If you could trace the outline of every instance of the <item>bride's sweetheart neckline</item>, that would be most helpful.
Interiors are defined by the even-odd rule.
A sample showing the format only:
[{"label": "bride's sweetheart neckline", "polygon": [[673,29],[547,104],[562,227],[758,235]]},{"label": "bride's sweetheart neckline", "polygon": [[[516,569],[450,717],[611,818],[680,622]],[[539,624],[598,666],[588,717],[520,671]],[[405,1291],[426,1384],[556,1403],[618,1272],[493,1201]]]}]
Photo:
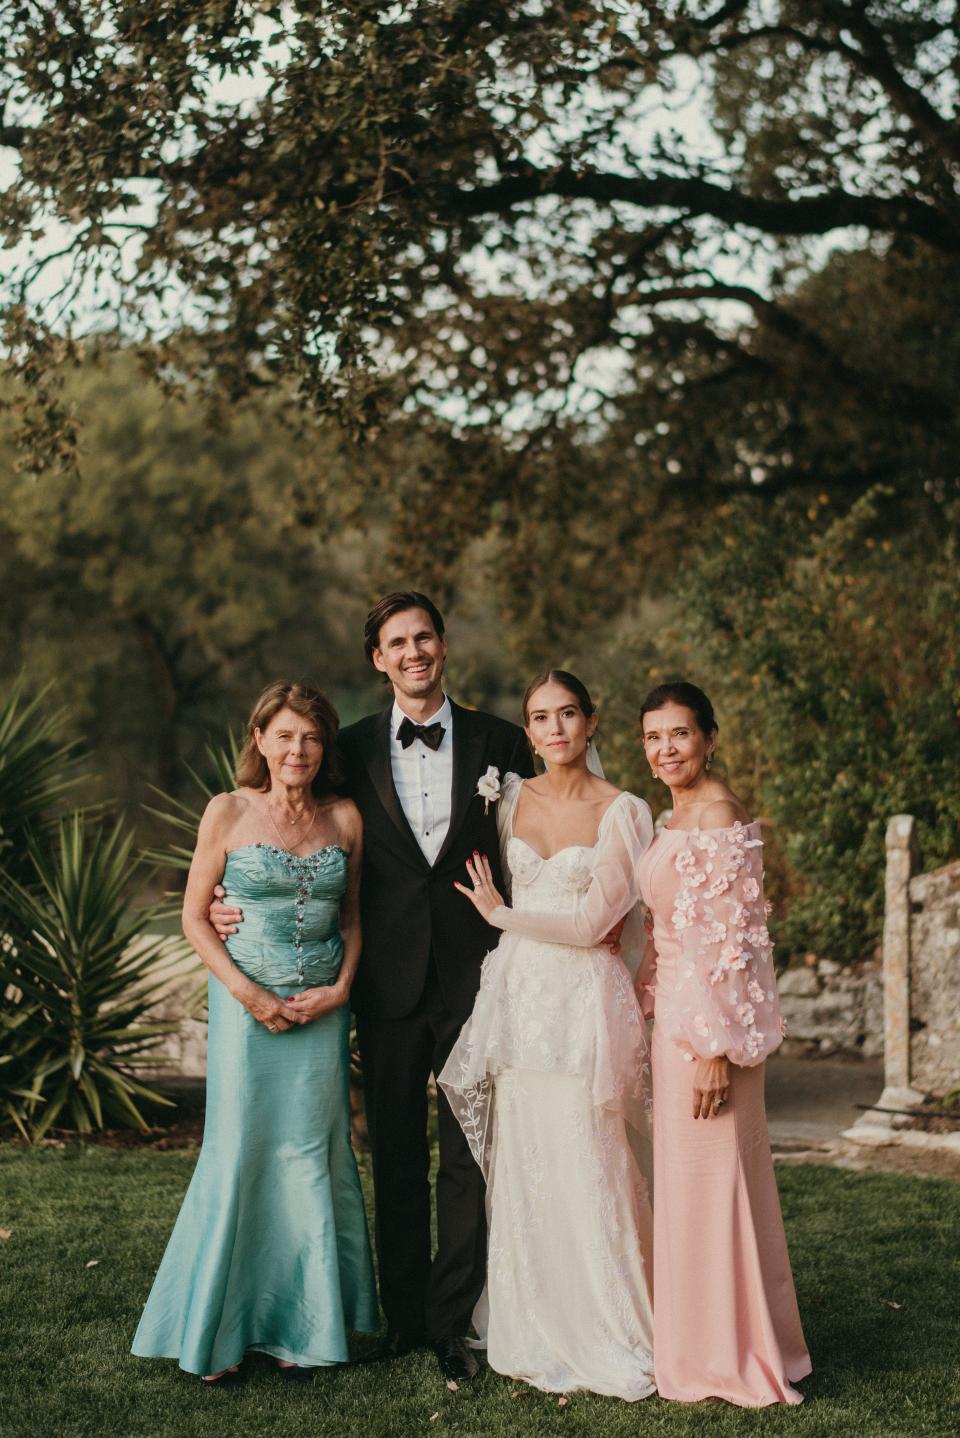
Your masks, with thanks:
[{"label": "bride's sweetheart neckline", "polygon": [[240,846],[225,851],[227,856],[243,852],[252,849],[265,849],[304,862],[321,853],[328,851],[339,851],[345,858],[349,858],[348,852],[338,844],[330,844],[324,845],[304,855],[300,855],[291,850],[282,848],[278,845],[261,841]]},{"label": "bride's sweetheart neckline", "polygon": [[567,845],[548,856],[543,856],[527,841],[516,835],[513,831],[513,813],[509,818],[510,833],[509,840],[523,844],[542,863],[549,863],[561,854],[576,850],[595,851],[599,844],[607,818],[610,813],[623,798],[627,796],[628,791],[623,790],[612,800],[605,810],[599,821],[596,840],[592,845],[578,844]]},{"label": "bride's sweetheart neckline", "polygon": [[597,848],[597,844],[591,845],[578,844],[565,846],[549,856],[544,856],[525,840],[516,835],[510,834],[510,841],[522,845],[542,863],[548,863],[562,854],[578,850],[584,850],[592,853]]}]

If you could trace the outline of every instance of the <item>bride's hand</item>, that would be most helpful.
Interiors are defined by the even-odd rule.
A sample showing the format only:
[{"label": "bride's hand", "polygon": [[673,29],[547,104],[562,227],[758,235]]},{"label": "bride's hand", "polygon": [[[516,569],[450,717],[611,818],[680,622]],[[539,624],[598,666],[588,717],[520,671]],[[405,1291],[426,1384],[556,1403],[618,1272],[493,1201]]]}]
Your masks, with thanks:
[{"label": "bride's hand", "polygon": [[473,885],[471,889],[455,881],[453,886],[469,898],[483,918],[488,922],[494,910],[503,906],[504,901],[494,884],[488,859],[475,851],[472,862],[468,860],[466,864],[467,873]]}]

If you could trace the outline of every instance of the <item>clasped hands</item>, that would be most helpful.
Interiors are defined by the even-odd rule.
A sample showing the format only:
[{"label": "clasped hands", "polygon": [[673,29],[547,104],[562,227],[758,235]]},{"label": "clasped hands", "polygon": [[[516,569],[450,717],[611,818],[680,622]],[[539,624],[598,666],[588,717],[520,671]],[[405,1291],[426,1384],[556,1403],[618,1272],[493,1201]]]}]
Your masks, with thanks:
[{"label": "clasped hands", "polygon": [[[349,999],[349,989],[339,981],[332,985],[306,989],[287,999],[282,999],[271,991],[251,981],[247,981],[234,995],[254,1018],[273,1033],[285,1032],[298,1025],[304,1025],[341,1006]],[[215,890],[215,901],[210,905],[209,918],[222,942],[237,930],[237,922],[242,919],[241,910],[223,904],[224,890],[219,884]]]},{"label": "clasped hands", "polygon": [[339,983],[306,989],[286,999],[281,999],[271,991],[259,985],[253,984],[237,992],[235,996],[255,1019],[272,1032],[284,1032],[297,1025],[307,1025],[326,1013],[343,1005],[349,999],[349,989]]}]

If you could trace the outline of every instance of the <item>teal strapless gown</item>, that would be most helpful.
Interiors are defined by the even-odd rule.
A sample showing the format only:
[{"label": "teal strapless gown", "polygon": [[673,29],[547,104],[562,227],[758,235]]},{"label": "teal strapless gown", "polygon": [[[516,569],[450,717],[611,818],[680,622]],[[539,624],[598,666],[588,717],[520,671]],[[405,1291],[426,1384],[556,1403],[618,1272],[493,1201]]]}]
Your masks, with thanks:
[{"label": "teal strapless gown", "polygon": [[[358,1174],[349,1138],[349,1009],[345,1005],[309,1024],[275,1035],[257,1022],[212,975],[209,981],[209,1027],[206,1117],[202,1151],[133,1341],[134,1355],[177,1358],[183,1370],[212,1374],[237,1364],[251,1348],[305,1366],[329,1365],[348,1359],[346,1331],[376,1332],[378,1319],[369,1241]],[[223,879],[230,898],[243,908],[244,922],[227,944],[234,961],[249,976],[284,998],[302,989],[334,983],[343,957],[337,914],[346,883],[347,861],[343,850],[329,845],[302,859],[272,845],[255,844],[229,852]]]}]

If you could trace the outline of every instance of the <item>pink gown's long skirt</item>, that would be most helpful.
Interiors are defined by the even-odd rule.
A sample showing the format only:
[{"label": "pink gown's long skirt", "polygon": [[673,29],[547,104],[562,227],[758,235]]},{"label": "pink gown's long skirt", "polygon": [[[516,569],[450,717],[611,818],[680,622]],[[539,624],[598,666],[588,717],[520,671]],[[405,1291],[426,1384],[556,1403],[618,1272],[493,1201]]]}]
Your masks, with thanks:
[{"label": "pink gown's long skirt", "polygon": [[764,1102],[764,1067],[733,1068],[728,1104],[717,1118],[694,1120],[691,1115],[694,1066],[669,1038],[668,1014],[659,1002],[665,986],[658,983],[658,1008],[652,1050],[654,1101],[654,1243],[655,1379],[661,1398],[685,1401],[719,1398],[744,1407],[803,1401],[791,1384],[812,1371],[797,1307],[768,1138]]}]

